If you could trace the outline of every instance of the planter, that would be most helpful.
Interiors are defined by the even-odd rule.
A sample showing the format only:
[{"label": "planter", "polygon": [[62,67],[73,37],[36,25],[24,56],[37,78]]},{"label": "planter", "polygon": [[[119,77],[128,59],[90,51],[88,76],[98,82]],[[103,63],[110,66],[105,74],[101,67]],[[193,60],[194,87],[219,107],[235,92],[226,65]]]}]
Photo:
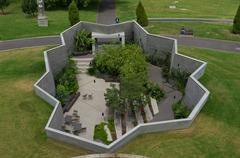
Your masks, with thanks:
[{"label": "planter", "polygon": [[79,51],[75,51],[71,54],[74,56],[82,56],[90,54],[92,54],[92,50],[86,50],[88,51],[77,52]]},{"label": "planter", "polygon": [[80,95],[80,92],[76,92],[78,93],[72,95],[69,100],[69,102],[64,105],[63,106],[63,113],[68,112],[71,108]]}]

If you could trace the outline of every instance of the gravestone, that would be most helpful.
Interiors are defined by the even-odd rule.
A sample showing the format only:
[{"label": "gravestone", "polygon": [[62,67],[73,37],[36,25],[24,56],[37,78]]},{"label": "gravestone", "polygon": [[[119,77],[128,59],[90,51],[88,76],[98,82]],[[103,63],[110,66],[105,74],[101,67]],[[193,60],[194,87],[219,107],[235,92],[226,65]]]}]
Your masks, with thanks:
[{"label": "gravestone", "polygon": [[42,0],[37,0],[38,8],[38,26],[41,27],[47,27],[48,25],[48,19],[46,15],[45,16],[44,1]]}]

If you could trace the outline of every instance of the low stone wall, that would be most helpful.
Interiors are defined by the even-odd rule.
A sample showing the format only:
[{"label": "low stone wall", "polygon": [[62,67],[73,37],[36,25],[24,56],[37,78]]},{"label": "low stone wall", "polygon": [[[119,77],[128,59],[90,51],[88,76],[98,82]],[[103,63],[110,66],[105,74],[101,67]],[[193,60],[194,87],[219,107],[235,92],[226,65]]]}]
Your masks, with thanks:
[{"label": "low stone wall", "polygon": [[[61,37],[62,45],[44,52],[44,56],[46,68],[46,73],[35,83],[34,87],[36,94],[54,107],[53,111],[45,128],[47,135],[52,138],[87,149],[99,152],[113,152],[140,134],[147,133],[165,131],[185,128],[189,127],[207,100],[209,93],[208,91],[198,80],[203,74],[206,67],[206,63],[177,53],[177,43],[175,39],[167,38],[160,36],[152,35],[148,33],[139,25],[136,22],[132,21],[119,24],[109,25],[96,24],[85,22],[81,22],[61,33]],[[188,80],[183,101],[185,104],[193,109],[188,118],[175,120],[157,122],[142,124],[137,126],[117,140],[109,145],[107,145],[92,141],[61,131],[61,125],[63,121],[63,111],[60,103],[55,97],[55,88],[54,77],[64,68],[67,63],[69,53],[73,50],[74,46],[73,44],[74,38],[74,34],[81,29],[85,29],[91,31],[104,33],[125,32],[128,40],[133,40],[147,52],[151,53],[158,52],[167,52],[171,53],[171,68],[175,68],[192,73]]]}]

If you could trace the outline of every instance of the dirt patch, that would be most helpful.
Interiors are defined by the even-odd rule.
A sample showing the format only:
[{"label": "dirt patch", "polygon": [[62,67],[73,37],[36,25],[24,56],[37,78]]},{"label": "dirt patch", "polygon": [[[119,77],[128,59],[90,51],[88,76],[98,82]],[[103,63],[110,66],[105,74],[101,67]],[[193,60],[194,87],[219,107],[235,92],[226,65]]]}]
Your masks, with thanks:
[{"label": "dirt patch", "polygon": [[34,82],[31,80],[18,80],[20,81],[16,81],[14,85],[14,87],[23,91],[28,92],[32,91],[33,89]]}]

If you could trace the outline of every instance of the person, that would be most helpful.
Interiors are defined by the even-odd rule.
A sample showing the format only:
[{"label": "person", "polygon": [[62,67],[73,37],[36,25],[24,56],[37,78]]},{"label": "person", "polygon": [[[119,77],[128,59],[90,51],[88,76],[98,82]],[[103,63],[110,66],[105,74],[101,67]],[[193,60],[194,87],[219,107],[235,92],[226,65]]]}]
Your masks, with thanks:
[{"label": "person", "polygon": [[96,83],[96,80],[94,80],[94,83]]},{"label": "person", "polygon": [[120,21],[120,20],[117,16],[115,19],[116,24],[117,23],[121,22]]},{"label": "person", "polygon": [[181,34],[185,35],[186,31],[185,28],[182,28],[181,30]]}]

